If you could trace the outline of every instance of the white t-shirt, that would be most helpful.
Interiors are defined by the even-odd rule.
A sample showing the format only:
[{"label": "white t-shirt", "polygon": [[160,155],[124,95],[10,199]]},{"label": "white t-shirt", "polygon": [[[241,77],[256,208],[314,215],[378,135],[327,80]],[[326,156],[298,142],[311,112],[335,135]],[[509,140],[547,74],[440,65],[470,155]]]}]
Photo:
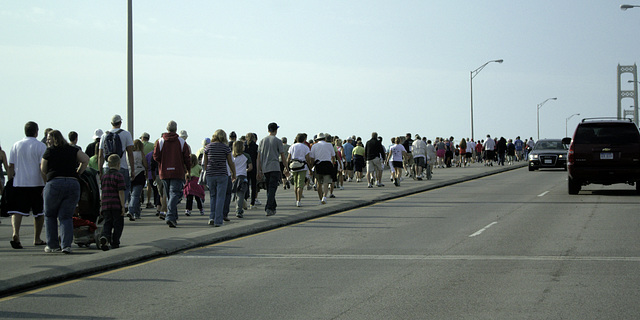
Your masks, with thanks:
[{"label": "white t-shirt", "polygon": [[475,149],[476,143],[473,141],[469,141],[468,143],[467,141],[467,145],[466,152],[469,153],[473,153],[473,152]]},{"label": "white t-shirt", "polygon": [[291,156],[291,159],[296,159],[302,161],[306,161],[306,155],[310,153],[310,149],[309,148],[306,144],[302,143],[296,143],[289,148],[288,152]]},{"label": "white t-shirt", "polygon": [[[123,169],[128,169],[129,165],[128,164],[126,148],[129,146],[133,146],[133,140],[131,135],[127,130],[123,130],[118,133],[118,135],[120,138],[123,149],[123,154],[120,163],[120,167]],[[99,150],[104,150],[104,143],[109,132],[111,131],[115,132],[121,129],[114,128],[109,131],[107,131],[102,135],[99,146]],[[103,167],[107,168],[108,166],[107,159],[105,159]]]},{"label": "white t-shirt", "polygon": [[33,137],[25,137],[25,138],[15,143],[10,150],[9,163],[14,165],[14,170],[13,187],[39,187],[45,185],[41,175],[40,164],[47,147],[44,143]]},{"label": "white t-shirt", "polygon": [[426,147],[427,147],[426,143],[422,140],[415,140],[412,144],[412,149],[413,149],[412,153],[414,158],[422,157],[426,157]]},{"label": "white t-shirt", "polygon": [[401,144],[395,144],[397,145],[393,145],[390,149],[392,156],[391,160],[394,161],[403,161],[403,157],[402,155],[403,151],[406,152],[406,151],[405,147]]},{"label": "white t-shirt", "polygon": [[491,138],[489,138],[485,141],[484,146],[485,150],[489,150],[493,151],[495,148],[495,141]]},{"label": "white t-shirt", "polygon": [[332,157],[335,157],[335,150],[333,146],[325,141],[320,140],[319,142],[315,143],[312,147],[310,151],[310,157],[314,159],[314,161],[321,161],[319,162],[327,161],[331,161]]},{"label": "white t-shirt", "polygon": [[[235,166],[236,172],[236,176],[247,176],[247,157],[243,154],[242,154],[237,157],[233,157],[233,161]],[[230,170],[230,169],[227,164],[228,170]]]}]

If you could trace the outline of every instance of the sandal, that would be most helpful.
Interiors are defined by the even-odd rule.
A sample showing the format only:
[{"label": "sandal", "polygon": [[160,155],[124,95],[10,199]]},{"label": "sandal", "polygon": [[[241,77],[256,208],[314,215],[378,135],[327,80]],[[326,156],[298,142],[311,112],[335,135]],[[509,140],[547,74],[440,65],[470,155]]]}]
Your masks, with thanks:
[{"label": "sandal", "polygon": [[45,241],[41,240],[37,242],[34,242],[34,246],[46,245],[47,243]]},{"label": "sandal", "polygon": [[10,243],[13,249],[23,249],[23,248],[20,242],[19,241],[15,241],[11,240]]}]

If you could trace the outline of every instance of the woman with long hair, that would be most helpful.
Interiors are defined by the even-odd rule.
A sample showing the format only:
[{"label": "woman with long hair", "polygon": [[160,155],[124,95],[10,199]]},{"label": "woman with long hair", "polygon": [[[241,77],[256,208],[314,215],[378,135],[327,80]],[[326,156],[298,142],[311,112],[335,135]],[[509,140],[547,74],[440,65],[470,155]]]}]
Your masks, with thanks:
[{"label": "woman with long hair", "polygon": [[144,146],[142,141],[136,138],[133,145],[134,168],[129,168],[129,171],[134,173],[135,178],[131,182],[131,193],[129,201],[129,207],[127,217],[129,217],[130,221],[134,221],[141,218],[141,211],[140,202],[142,195],[142,191],[147,179],[147,172],[149,167],[144,152],[143,154]]}]

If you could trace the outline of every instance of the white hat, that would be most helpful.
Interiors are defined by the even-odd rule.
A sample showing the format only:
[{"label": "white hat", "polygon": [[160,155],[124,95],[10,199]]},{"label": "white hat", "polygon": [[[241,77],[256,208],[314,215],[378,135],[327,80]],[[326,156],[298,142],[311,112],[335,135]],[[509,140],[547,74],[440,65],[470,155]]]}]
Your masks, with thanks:
[{"label": "white hat", "polygon": [[103,130],[99,129],[96,129],[94,132],[93,138],[94,140],[100,138],[103,134]]},{"label": "white hat", "polygon": [[181,130],[179,134],[180,137],[184,139],[187,139],[188,137],[187,131],[185,130]]},{"label": "white hat", "polygon": [[326,137],[325,133],[321,133],[323,132],[319,133],[316,137],[316,140],[322,140],[326,138]]}]

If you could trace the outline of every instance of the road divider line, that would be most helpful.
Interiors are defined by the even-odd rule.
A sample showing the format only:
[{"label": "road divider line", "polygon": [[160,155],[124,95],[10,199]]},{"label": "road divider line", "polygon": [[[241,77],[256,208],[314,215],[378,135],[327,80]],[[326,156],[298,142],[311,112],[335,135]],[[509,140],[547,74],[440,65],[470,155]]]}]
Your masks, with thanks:
[{"label": "road divider line", "polygon": [[369,255],[335,254],[223,254],[218,253],[202,255],[185,254],[174,256],[174,258],[185,259],[299,259],[342,260],[397,260],[395,261],[410,260],[439,261],[456,260],[481,261],[585,261],[592,262],[596,261],[605,262],[640,262],[640,257],[626,257],[614,256],[610,257],[598,256],[541,256],[493,255]]},{"label": "road divider line", "polygon": [[474,233],[468,236],[471,238],[471,237],[475,237],[481,234],[489,228],[496,224],[497,224],[497,222],[493,222],[488,225]]},{"label": "road divider line", "polygon": [[546,195],[546,194],[550,192],[548,191],[546,191],[538,195],[538,197],[542,197]]}]

